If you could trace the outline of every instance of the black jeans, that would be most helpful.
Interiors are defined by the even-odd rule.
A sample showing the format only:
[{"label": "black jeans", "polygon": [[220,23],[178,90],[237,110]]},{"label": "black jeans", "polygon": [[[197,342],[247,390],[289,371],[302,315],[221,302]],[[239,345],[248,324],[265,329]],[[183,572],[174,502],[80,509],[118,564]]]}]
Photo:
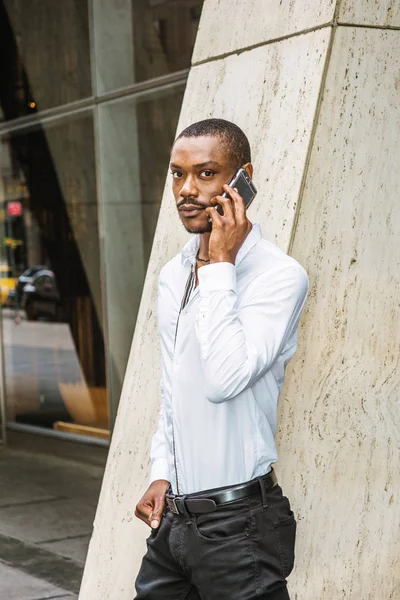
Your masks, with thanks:
[{"label": "black jeans", "polygon": [[175,515],[167,509],[158,530],[152,531],[147,541],[147,551],[136,581],[137,600],[288,600],[289,596],[286,587],[286,578],[293,569],[296,522],[288,500],[283,494],[279,484],[265,491],[263,502],[261,495],[218,507],[215,512],[204,514]]}]

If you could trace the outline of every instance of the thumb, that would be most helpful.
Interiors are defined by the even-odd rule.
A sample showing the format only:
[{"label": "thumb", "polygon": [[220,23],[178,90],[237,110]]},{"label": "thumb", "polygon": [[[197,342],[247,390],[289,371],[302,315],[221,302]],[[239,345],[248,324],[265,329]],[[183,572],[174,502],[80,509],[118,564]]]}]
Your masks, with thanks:
[{"label": "thumb", "polygon": [[159,527],[161,521],[163,509],[164,507],[164,497],[158,497],[155,502],[154,509],[151,516],[151,528],[155,529]]}]

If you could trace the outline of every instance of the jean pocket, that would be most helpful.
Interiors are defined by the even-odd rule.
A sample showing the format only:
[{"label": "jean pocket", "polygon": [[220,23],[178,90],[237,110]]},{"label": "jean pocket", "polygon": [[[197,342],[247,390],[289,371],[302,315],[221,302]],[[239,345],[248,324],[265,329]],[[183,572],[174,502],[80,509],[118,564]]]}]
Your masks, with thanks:
[{"label": "jean pocket", "polygon": [[221,542],[248,537],[250,528],[250,513],[247,505],[241,507],[229,508],[222,507],[211,513],[203,514],[194,516],[193,522],[195,531],[197,535],[201,540],[209,542]]},{"label": "jean pocket", "polygon": [[293,512],[291,515],[285,519],[274,523],[274,529],[284,578],[287,578],[293,569],[295,557],[296,523]]}]

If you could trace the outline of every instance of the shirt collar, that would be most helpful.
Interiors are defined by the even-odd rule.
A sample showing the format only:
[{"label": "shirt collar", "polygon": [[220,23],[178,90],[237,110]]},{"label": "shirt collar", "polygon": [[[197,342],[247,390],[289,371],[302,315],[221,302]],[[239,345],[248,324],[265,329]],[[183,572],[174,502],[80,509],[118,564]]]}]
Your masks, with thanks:
[{"label": "shirt collar", "polygon": [[[262,234],[260,226],[256,223],[252,223],[252,229],[245,240],[238,253],[235,263],[236,267],[241,262],[246,255],[262,238]],[[181,252],[181,258],[183,266],[188,261],[192,264],[194,264],[196,255],[199,248],[200,241],[199,240],[199,234],[196,234],[183,248]]]},{"label": "shirt collar", "polygon": [[200,239],[199,234],[197,234],[191,238],[183,248],[181,252],[181,257],[183,266],[188,260],[192,264],[194,264],[196,255],[198,251],[200,243]]}]

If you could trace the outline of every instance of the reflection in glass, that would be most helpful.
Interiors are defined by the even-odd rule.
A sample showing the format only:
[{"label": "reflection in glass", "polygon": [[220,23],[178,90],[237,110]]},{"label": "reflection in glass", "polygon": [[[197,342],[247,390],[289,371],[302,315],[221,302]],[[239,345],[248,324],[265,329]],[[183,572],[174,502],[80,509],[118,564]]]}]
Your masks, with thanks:
[{"label": "reflection in glass", "polygon": [[4,120],[10,120],[91,96],[91,79],[88,10],[87,0],[64,0],[60,1],[48,0],[3,0],[0,4],[0,65],[1,79],[0,102]]},{"label": "reflection in glass", "polygon": [[98,121],[100,176],[100,203],[105,271],[110,374],[110,391],[113,410],[119,399],[132,339],[148,261],[152,244],[168,167],[170,149],[175,135],[185,84],[180,83],[163,90],[152,91],[139,98],[126,98],[98,106]]},{"label": "reflection in glass", "polygon": [[[94,2],[93,7],[93,22],[97,95],[135,83],[189,68],[203,2],[199,0],[111,0],[107,2]],[[109,36],[111,31],[115,32],[113,36]]]},{"label": "reflection in glass", "polygon": [[5,353],[5,377],[8,419],[77,433],[107,435],[93,428],[108,429],[108,409],[105,376],[98,233],[93,121],[92,114],[89,110],[84,116],[63,118],[57,122],[14,133],[0,139],[0,229],[1,251],[0,258],[1,296]]}]

